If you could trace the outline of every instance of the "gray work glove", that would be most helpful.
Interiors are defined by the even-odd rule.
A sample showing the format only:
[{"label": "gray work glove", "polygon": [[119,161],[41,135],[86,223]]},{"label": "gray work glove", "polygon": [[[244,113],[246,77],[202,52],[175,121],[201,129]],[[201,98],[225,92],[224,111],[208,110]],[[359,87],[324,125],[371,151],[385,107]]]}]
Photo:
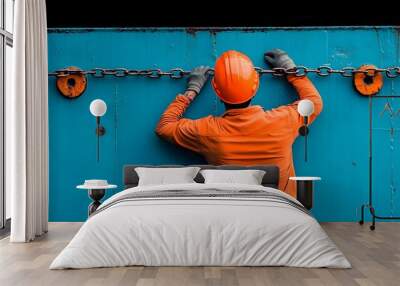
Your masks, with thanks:
[{"label": "gray work glove", "polygon": [[264,58],[267,64],[269,64],[271,68],[277,68],[292,69],[296,67],[295,63],[293,61],[288,55],[286,52],[280,49],[274,49],[270,51],[269,51],[264,54]]},{"label": "gray work glove", "polygon": [[207,66],[201,66],[196,68],[190,73],[190,74],[188,79],[187,90],[191,90],[199,94],[202,88],[206,82],[209,76],[208,72],[211,68]]}]

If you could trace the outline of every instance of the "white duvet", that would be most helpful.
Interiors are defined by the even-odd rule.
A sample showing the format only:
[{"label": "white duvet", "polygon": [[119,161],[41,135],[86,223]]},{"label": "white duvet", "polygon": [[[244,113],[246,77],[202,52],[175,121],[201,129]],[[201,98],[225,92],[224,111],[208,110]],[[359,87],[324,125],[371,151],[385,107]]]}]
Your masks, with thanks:
[{"label": "white duvet", "polygon": [[106,267],[135,265],[156,266],[280,266],[350,268],[350,264],[313,217],[290,205],[256,198],[190,198],[157,198],[128,201],[122,201],[105,208],[110,203],[131,192],[178,190],[194,190],[203,191],[210,189],[223,191],[242,190],[260,190],[272,192],[293,200],[281,191],[260,186],[221,184],[180,184],[176,185],[150,186],[131,188],[117,194],[105,201],[100,207],[104,209],[87,220],[72,240],[50,265],[50,269]]}]

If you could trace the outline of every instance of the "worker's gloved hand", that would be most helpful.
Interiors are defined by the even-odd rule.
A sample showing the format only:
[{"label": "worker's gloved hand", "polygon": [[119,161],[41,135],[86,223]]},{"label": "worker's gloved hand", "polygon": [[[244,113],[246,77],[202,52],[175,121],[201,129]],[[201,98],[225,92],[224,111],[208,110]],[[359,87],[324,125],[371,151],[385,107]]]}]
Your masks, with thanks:
[{"label": "worker's gloved hand", "polygon": [[211,68],[207,66],[201,66],[196,68],[190,73],[188,80],[187,89],[189,91],[193,91],[197,94],[196,95],[200,93],[200,92],[207,80],[209,76],[208,72]]},{"label": "worker's gloved hand", "polygon": [[293,61],[288,55],[286,52],[280,49],[276,49],[269,51],[264,54],[264,58],[267,64],[272,68],[277,68],[292,69],[296,67],[295,63]]}]

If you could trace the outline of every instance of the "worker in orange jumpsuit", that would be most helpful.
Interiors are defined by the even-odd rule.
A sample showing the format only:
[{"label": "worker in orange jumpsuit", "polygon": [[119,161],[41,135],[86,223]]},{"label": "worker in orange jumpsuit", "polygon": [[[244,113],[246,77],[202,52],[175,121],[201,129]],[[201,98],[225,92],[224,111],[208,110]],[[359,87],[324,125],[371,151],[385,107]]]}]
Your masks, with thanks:
[{"label": "worker in orange jumpsuit", "polygon": [[[195,120],[188,119],[183,117],[187,108],[200,92],[208,78],[209,67],[198,67],[189,75],[187,91],[177,96],[173,102],[169,105],[160,118],[156,131],[159,136],[178,145],[203,155],[209,164],[220,165],[232,164],[248,166],[273,164],[278,166],[280,170],[279,189],[291,195],[296,198],[296,188],[294,183],[288,180],[289,176],[295,176],[292,154],[292,145],[299,134],[298,130],[303,124],[303,120],[297,111],[298,101],[266,111],[260,106],[250,104],[257,91],[259,84],[259,75],[249,58],[245,55],[236,51],[226,51],[216,61],[212,85],[217,95],[225,105],[226,111],[220,116],[209,116]],[[298,94],[300,99],[310,99],[314,105],[314,113],[309,118],[309,124],[320,114],[323,105],[320,95],[310,80],[306,77],[297,77],[293,75],[288,75],[287,80],[294,88]],[[296,66],[287,53],[278,48],[264,54],[265,61],[273,68],[292,69]]]}]

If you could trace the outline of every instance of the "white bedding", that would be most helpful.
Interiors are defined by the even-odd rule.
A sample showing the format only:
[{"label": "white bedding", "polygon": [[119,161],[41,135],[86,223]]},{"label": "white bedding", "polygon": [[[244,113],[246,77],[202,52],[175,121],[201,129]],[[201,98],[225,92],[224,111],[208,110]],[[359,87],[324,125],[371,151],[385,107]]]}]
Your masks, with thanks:
[{"label": "white bedding", "polygon": [[133,192],[152,191],[185,190],[206,191],[210,189],[221,191],[258,190],[267,191],[296,201],[280,191],[260,186],[223,184],[181,184],[175,185],[134,187],[119,193],[105,201],[100,207],[104,209],[87,220],[69,244],[56,258],[49,269],[105,267],[135,265],[158,266],[270,266],[317,267],[350,268],[350,264],[313,217],[288,204],[255,198],[238,198],[232,197],[220,198],[206,197],[158,198],[124,201],[112,204],[116,200]]}]

